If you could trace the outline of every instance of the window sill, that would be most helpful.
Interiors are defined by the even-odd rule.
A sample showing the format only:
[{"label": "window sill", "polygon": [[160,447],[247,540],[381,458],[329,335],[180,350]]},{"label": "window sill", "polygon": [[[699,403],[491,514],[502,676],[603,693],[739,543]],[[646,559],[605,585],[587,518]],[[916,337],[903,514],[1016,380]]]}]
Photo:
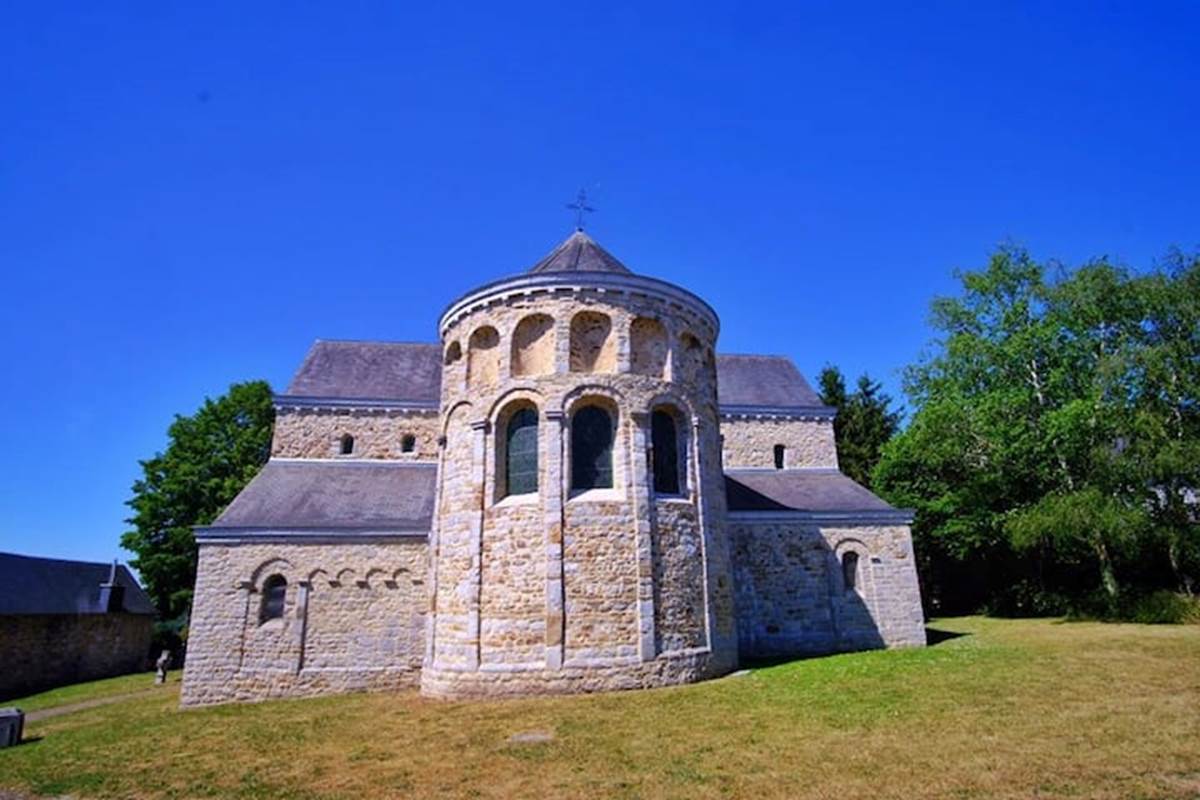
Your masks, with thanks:
[{"label": "window sill", "polygon": [[509,495],[493,503],[494,508],[524,505],[534,505],[539,502],[540,496],[538,492],[525,493],[513,495]]},{"label": "window sill", "polygon": [[688,494],[673,494],[660,493],[653,495],[654,501],[675,504],[693,505],[692,497]]},{"label": "window sill", "polygon": [[623,491],[613,488],[604,488],[602,489],[596,489],[574,490],[568,495],[568,502],[619,502],[625,499]]}]

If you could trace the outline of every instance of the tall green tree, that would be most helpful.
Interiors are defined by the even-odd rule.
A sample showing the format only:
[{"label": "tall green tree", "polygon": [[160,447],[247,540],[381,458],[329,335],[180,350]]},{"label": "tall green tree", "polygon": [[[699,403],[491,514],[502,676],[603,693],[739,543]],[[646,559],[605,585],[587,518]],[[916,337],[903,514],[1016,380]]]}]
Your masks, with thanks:
[{"label": "tall green tree", "polygon": [[837,409],[834,426],[839,465],[843,472],[864,486],[870,487],[872,471],[880,459],[882,447],[898,430],[902,415],[900,411],[891,408],[892,398],[882,391],[881,385],[864,374],[858,378],[856,389],[853,393],[847,393],[844,377],[837,366],[825,365],[818,378],[822,402]]},{"label": "tall green tree", "polygon": [[961,274],[961,294],[934,300],[932,322],[939,335],[927,357],[906,372],[906,392],[916,410],[909,428],[887,445],[875,473],[876,487],[893,502],[919,510],[914,534],[926,580],[938,600],[958,609],[979,602],[1010,610],[1038,611],[1038,604],[1053,596],[1079,597],[1097,588],[1114,605],[1125,582],[1162,586],[1165,574],[1153,567],[1165,555],[1176,586],[1189,591],[1195,579],[1195,506],[1188,504],[1189,491],[1197,486],[1200,341],[1197,308],[1199,259],[1175,255],[1167,268],[1137,275],[1101,260],[1072,271],[1036,263],[1023,249],[1003,248],[983,270]]},{"label": "tall green tree", "polygon": [[177,415],[168,430],[169,443],[164,451],[140,463],[144,475],[132,486],[133,496],[127,503],[134,513],[127,521],[134,527],[122,536],[121,545],[137,555],[130,563],[139,571],[146,589],[164,619],[175,619],[189,610],[195,580],[197,553],[192,527],[213,521],[269,458],[274,415],[271,388],[263,380],[232,385],[226,394],[214,400],[206,398],[201,408],[190,416]]}]

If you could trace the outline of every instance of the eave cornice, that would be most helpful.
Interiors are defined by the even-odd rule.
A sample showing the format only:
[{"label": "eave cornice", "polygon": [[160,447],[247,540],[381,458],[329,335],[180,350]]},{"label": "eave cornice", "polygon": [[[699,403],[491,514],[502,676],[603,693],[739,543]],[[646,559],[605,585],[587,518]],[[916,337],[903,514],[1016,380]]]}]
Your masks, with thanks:
[{"label": "eave cornice", "polygon": [[273,395],[273,406],[278,410],[287,410],[298,409],[321,410],[356,409],[384,412],[427,413],[436,414],[439,410],[439,403],[435,401],[420,401],[374,398],[345,398],[295,395]]},{"label": "eave cornice", "polygon": [[876,525],[880,524],[911,525],[916,511],[909,509],[888,509],[849,511],[810,511],[785,509],[756,511],[742,510],[728,512],[728,521],[733,522],[802,522],[837,525]]},{"label": "eave cornice", "polygon": [[798,406],[794,407],[747,405],[720,405],[718,409],[721,419],[777,419],[830,421],[836,417],[836,409],[828,406]]},{"label": "eave cornice", "polygon": [[716,311],[700,297],[685,289],[663,280],[632,274],[584,271],[580,272],[554,272],[526,274],[490,282],[463,295],[448,305],[439,318],[438,328],[440,336],[444,337],[448,328],[464,316],[516,296],[533,296],[589,290],[618,295],[647,295],[693,312],[710,325],[713,341],[718,336],[720,324]]}]

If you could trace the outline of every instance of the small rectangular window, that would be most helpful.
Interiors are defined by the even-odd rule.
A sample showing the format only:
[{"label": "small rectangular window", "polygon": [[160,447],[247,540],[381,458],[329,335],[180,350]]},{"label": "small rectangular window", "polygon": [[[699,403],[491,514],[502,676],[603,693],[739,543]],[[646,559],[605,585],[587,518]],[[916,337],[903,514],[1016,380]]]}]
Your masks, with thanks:
[{"label": "small rectangular window", "polygon": [[785,446],[781,444],[774,445],[774,467],[777,469],[783,469],[785,466],[785,458],[786,450]]}]

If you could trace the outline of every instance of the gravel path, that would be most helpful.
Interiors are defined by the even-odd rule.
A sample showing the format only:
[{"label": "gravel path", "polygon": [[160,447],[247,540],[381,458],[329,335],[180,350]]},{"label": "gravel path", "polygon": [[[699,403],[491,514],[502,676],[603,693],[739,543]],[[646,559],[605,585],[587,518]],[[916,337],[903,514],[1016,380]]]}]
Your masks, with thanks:
[{"label": "gravel path", "polygon": [[[125,701],[146,695],[153,690],[144,690],[137,692],[110,696],[32,711],[26,713],[26,722],[34,722],[75,712]],[[4,796],[0,794],[0,800],[7,800]]]}]

